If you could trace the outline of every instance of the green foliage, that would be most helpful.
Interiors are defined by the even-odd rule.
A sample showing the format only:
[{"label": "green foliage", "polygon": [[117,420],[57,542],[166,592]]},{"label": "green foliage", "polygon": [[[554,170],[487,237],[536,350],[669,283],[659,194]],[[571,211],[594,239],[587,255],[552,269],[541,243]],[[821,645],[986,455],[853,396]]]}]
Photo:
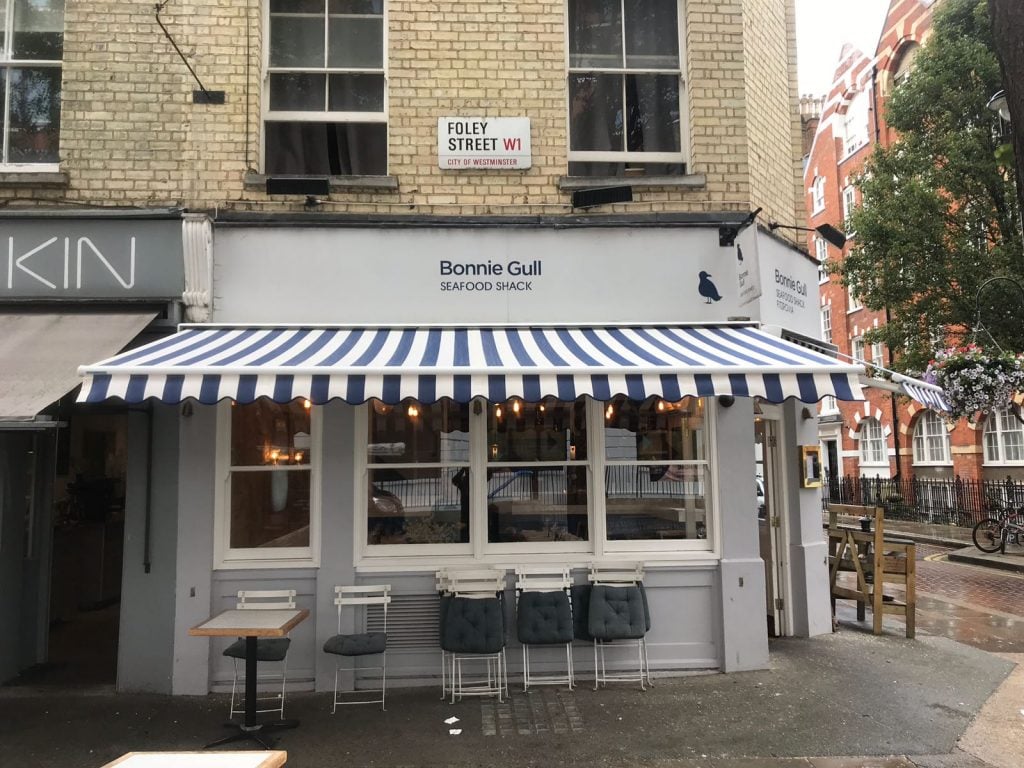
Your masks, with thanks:
[{"label": "green foliage", "polygon": [[[1024,259],[1012,167],[996,160],[1000,138],[993,135],[994,115],[985,107],[991,95],[1001,88],[999,67],[991,40],[985,0],[949,0],[936,7],[933,34],[916,59],[911,78],[894,91],[885,108],[888,123],[900,133],[900,141],[886,149],[876,148],[857,183],[864,204],[853,213],[847,227],[855,234],[853,250],[836,270],[868,308],[890,312],[890,323],[865,335],[867,341],[884,341],[893,350],[904,350],[893,363],[902,371],[921,372],[937,348],[968,339],[976,328],[976,293],[985,280],[997,274],[1024,280]],[[1017,294],[1008,280],[987,289],[981,303],[983,324],[1003,348],[1019,350],[1024,342],[1020,329],[1024,316],[1024,290]]]}]

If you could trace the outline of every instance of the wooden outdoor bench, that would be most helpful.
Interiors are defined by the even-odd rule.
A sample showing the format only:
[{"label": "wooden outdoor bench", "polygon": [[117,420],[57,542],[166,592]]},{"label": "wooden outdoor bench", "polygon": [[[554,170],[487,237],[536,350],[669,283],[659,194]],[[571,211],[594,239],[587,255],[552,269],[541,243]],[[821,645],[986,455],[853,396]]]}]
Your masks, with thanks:
[{"label": "wooden outdoor bench", "polygon": [[[888,538],[884,536],[884,508],[837,504],[829,504],[828,543],[830,589],[833,617],[837,598],[857,601],[857,619],[864,621],[866,607],[872,610],[873,634],[881,634],[883,614],[903,615],[906,625],[906,638],[915,637],[916,585],[916,545],[911,541]],[[839,524],[840,515],[871,520],[871,531],[863,531],[859,525]],[[899,584],[905,588],[905,597],[899,601],[893,594],[884,592],[887,584]],[[840,579],[839,573],[853,573],[855,584],[851,586],[848,579]]]}]

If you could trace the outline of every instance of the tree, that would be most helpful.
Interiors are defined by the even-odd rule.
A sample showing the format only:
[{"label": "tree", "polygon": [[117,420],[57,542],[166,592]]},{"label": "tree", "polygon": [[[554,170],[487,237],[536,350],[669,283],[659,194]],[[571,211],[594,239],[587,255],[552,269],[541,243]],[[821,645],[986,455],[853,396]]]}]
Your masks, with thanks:
[{"label": "tree", "polygon": [[1012,139],[1016,164],[1017,191],[1020,204],[1024,207],[1024,4],[1019,0],[989,0],[989,7],[992,37],[1001,67],[1002,79],[1013,125]]},{"label": "tree", "polygon": [[[999,65],[995,56],[985,0],[947,0],[936,8],[932,35],[917,57],[911,77],[894,91],[886,108],[886,120],[901,134],[898,142],[887,148],[877,147],[856,183],[862,193],[862,206],[855,210],[849,222],[856,246],[836,268],[843,280],[869,309],[886,311],[888,323],[864,335],[867,341],[884,341],[893,352],[893,367],[910,372],[922,372],[938,347],[970,338],[976,329],[976,297],[980,286],[993,274],[1024,278],[1019,212],[1013,177],[994,158],[999,139],[993,133],[994,115],[985,107],[992,94],[1001,88]],[[1024,342],[1020,329],[1024,312],[1024,297],[1013,292],[1013,282],[1002,281],[985,287],[983,302],[983,324],[1002,348],[1018,350]]]}]

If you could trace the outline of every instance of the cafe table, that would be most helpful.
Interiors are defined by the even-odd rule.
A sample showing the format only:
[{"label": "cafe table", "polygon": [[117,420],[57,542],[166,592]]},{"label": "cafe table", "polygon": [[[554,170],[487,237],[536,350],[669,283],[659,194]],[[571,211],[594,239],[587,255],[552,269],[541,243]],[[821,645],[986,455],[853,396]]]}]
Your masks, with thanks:
[{"label": "cafe table", "polygon": [[241,751],[205,752],[166,752],[131,752],[103,766],[102,768],[278,768],[286,763],[287,752],[282,751]]},{"label": "cafe table", "polygon": [[245,660],[245,687],[244,718],[242,723],[228,722],[225,726],[240,729],[236,733],[208,744],[207,748],[247,739],[257,742],[266,749],[271,749],[272,741],[265,738],[263,734],[268,730],[293,728],[298,725],[298,720],[260,720],[257,715],[257,642],[259,637],[283,637],[310,614],[308,609],[228,609],[189,630],[189,635],[211,637],[244,637],[246,649]]}]

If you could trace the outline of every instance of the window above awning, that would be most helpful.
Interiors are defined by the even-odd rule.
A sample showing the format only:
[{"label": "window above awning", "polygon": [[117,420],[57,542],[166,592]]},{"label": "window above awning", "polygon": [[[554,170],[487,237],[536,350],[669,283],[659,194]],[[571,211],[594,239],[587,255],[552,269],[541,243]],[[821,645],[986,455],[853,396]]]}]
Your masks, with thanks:
[{"label": "window above awning", "polygon": [[128,344],[156,316],[154,311],[120,311],[114,312],[82,310],[56,313],[23,311],[0,313],[0,405],[0,422],[29,422],[43,409],[82,383],[76,369],[82,362],[115,353]]},{"label": "window above awning", "polygon": [[462,403],[477,397],[498,402],[517,397],[533,402],[548,396],[570,401],[586,394],[602,401],[621,394],[640,401],[654,395],[675,401],[687,395],[760,397],[772,403],[794,398],[811,403],[830,395],[844,401],[863,399],[857,377],[861,369],[779,338],[749,325],[569,327],[276,327],[189,325],[170,337],[78,370],[86,378],[79,400],[92,403],[116,397],[132,403],[153,399],[174,404],[191,398],[207,404],[227,399],[246,404],[264,396],[283,403],[301,397],[320,404],[336,399],[358,404],[373,398],[394,404],[409,398],[430,403],[446,397]]}]

